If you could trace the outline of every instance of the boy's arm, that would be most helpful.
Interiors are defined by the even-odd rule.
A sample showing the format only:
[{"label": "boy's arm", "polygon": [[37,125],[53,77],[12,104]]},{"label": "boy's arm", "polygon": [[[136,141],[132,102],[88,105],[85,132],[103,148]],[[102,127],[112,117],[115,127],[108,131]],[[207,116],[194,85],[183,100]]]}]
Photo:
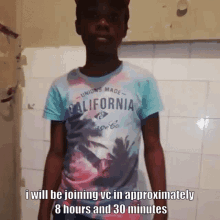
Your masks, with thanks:
[{"label": "boy's arm", "polygon": [[[166,181],[165,166],[165,162],[164,155],[162,147],[160,143],[159,124],[159,116],[158,111],[157,113],[150,115],[142,126],[142,130],[144,142],[144,151],[145,161],[152,189],[152,191],[166,191]],[[166,200],[154,200],[155,206],[167,206],[167,204]],[[167,220],[167,213],[166,215],[162,214],[155,214],[154,219],[155,220]]]},{"label": "boy's arm", "polygon": [[51,121],[51,144],[50,149],[47,156],[44,173],[43,184],[43,188],[41,189],[48,190],[48,200],[41,200],[40,205],[38,216],[38,220],[50,220],[51,209],[52,209],[53,204],[53,200],[50,199],[50,190],[57,191],[59,186],[61,182],[61,174],[63,167],[63,162],[66,151],[66,132],[65,125],[66,124],[55,121]]}]

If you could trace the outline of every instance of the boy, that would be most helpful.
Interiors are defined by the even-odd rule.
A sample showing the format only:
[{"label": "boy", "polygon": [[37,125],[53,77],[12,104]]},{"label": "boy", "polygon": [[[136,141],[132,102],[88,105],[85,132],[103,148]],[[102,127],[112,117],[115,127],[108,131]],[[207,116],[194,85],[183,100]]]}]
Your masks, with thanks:
[{"label": "boy", "polygon": [[[127,24],[129,17],[129,0],[76,0],[77,8],[76,32],[81,36],[86,48],[86,62],[85,66],[73,70],[53,82],[47,98],[44,114],[44,118],[51,120],[51,146],[46,161],[43,188],[49,191],[49,199],[51,190],[62,192],[61,198],[55,200],[53,212],[55,220],[80,219],[126,219],[137,220],[141,218],[140,212],[129,214],[128,206],[137,207],[139,201],[129,200],[126,193],[136,191],[138,164],[138,158],[140,142],[143,134],[145,149],[145,159],[153,191],[166,191],[164,156],[159,137],[159,119],[158,112],[163,109],[155,81],[152,75],[145,70],[127,63],[118,60],[118,48],[127,32]],[[41,201],[38,220],[49,220],[52,207],[54,201],[50,199]],[[155,206],[161,206],[160,212],[154,215],[154,220],[167,220],[166,207],[166,200],[155,200]],[[101,192],[106,192],[106,198],[101,198]],[[105,211],[97,211],[98,207],[105,207]]]}]

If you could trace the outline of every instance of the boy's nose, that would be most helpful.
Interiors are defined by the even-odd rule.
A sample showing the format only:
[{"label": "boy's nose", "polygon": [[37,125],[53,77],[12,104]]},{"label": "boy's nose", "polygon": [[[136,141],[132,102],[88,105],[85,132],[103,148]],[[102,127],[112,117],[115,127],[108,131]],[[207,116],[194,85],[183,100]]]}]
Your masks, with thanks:
[{"label": "boy's nose", "polygon": [[101,27],[109,27],[109,23],[108,22],[105,18],[101,18],[98,23],[98,26]]}]

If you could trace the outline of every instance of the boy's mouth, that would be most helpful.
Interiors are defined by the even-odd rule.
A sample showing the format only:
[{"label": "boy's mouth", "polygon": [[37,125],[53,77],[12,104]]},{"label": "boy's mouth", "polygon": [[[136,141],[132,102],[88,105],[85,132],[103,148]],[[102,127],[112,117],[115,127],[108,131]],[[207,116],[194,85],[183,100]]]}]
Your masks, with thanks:
[{"label": "boy's mouth", "polygon": [[95,39],[99,42],[104,42],[105,43],[109,42],[109,39],[108,39],[104,37],[98,37]]}]

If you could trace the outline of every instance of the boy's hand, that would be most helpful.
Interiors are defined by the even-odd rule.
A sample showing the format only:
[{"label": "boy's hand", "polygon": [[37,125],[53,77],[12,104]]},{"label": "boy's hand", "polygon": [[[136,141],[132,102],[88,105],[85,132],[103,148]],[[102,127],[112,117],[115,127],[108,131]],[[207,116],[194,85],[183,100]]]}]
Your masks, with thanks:
[{"label": "boy's hand", "polygon": [[153,220],[168,220],[168,214],[155,214]]}]

